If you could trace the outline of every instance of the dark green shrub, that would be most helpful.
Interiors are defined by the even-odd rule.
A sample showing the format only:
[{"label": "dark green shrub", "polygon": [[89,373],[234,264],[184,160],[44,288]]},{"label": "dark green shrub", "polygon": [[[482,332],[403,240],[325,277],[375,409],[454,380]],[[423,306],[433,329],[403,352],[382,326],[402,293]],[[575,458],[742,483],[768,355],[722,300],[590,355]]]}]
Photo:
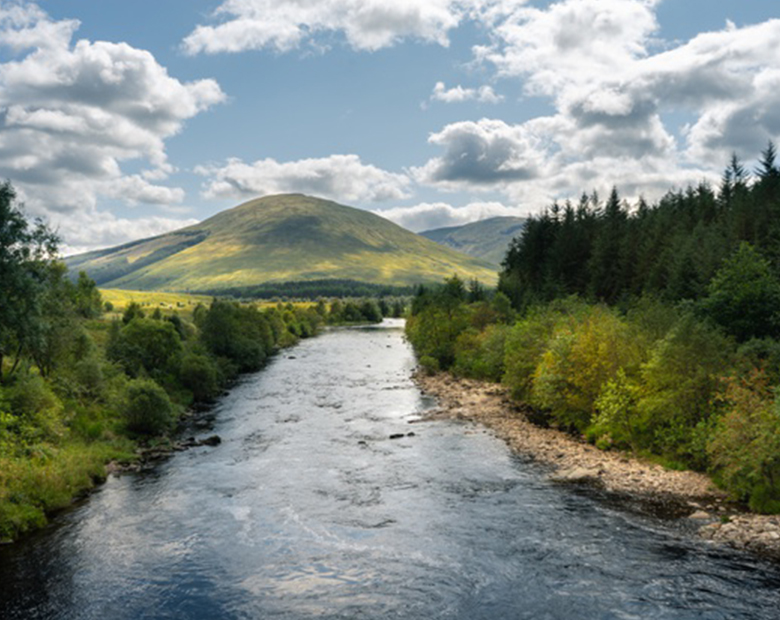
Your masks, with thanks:
[{"label": "dark green shrub", "polygon": [[107,349],[107,355],[110,360],[120,363],[130,376],[137,377],[143,371],[152,376],[163,376],[172,370],[182,349],[181,340],[173,324],[169,322],[137,317],[116,332],[114,327]]},{"label": "dark green shrub", "polygon": [[195,402],[207,402],[216,396],[219,391],[218,369],[215,363],[205,355],[193,353],[189,353],[184,355],[181,361],[179,372],[179,377],[181,384],[192,392]]},{"label": "dark green shrub", "polygon": [[708,287],[708,295],[700,302],[704,313],[710,317],[741,342],[754,338],[780,337],[780,282],[774,272],[770,263],[750,244],[743,242],[732,256],[725,261],[722,268],[716,273]]},{"label": "dark green shrub", "polygon": [[173,406],[165,390],[152,380],[146,379],[136,379],[129,382],[126,389],[124,408],[124,414],[128,430],[141,435],[155,436],[164,434],[172,428],[174,421],[174,411]]}]

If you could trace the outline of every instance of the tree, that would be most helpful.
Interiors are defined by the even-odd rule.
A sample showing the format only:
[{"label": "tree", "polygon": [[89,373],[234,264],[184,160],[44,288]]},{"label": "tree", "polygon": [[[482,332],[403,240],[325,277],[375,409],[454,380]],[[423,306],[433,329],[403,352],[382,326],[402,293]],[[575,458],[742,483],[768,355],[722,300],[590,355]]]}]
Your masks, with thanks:
[{"label": "tree", "polygon": [[751,338],[772,337],[780,337],[780,282],[773,272],[769,263],[752,245],[743,242],[732,256],[726,260],[709,284],[707,297],[702,300],[701,307],[705,313],[740,341],[745,341]]},{"label": "tree", "polygon": [[3,378],[3,361],[9,350],[15,349],[17,361],[29,343],[39,335],[42,327],[42,303],[48,272],[56,260],[58,238],[39,219],[31,226],[16,203],[16,195],[9,182],[0,184],[0,383]]},{"label": "tree", "polygon": [[103,309],[103,304],[101,295],[94,281],[84,271],[80,271],[73,295],[76,309],[80,315],[86,318],[95,318],[101,316]]}]

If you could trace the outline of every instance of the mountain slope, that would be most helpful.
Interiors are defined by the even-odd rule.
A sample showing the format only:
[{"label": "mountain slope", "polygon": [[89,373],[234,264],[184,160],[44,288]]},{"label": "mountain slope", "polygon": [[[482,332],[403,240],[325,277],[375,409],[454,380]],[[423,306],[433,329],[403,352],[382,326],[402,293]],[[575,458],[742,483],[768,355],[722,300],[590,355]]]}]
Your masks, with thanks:
[{"label": "mountain slope", "polygon": [[487,284],[494,284],[498,276],[490,264],[440,246],[369,212],[298,194],[287,194],[256,199],[220,213],[198,224],[174,232],[108,249],[70,257],[65,261],[72,271],[84,270],[102,287],[144,290],[215,291],[275,281],[315,280],[336,278],[383,284],[405,285],[441,280],[456,273],[465,278],[476,278]]},{"label": "mountain slope", "polygon": [[454,249],[497,266],[502,262],[512,239],[521,234],[525,219],[517,217],[496,217],[460,226],[442,228],[421,232],[420,235],[447,247]]}]

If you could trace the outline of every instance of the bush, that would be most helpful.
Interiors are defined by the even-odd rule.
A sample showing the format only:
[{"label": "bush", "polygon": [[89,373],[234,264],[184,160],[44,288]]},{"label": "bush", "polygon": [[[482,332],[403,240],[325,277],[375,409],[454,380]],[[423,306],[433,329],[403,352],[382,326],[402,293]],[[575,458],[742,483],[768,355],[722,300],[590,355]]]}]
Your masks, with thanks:
[{"label": "bush", "polygon": [[639,444],[636,426],[637,422],[637,404],[639,393],[639,386],[627,376],[624,369],[620,368],[617,372],[615,377],[607,381],[601,390],[595,405],[597,412],[593,426],[589,433],[591,437],[597,440],[597,445],[606,446],[629,446],[635,450],[639,450]]},{"label": "bush", "polygon": [[531,394],[533,404],[550,410],[552,417],[562,426],[584,432],[590,424],[595,412],[596,401],[604,386],[622,367],[632,372],[641,363],[641,352],[636,346],[627,323],[614,312],[603,306],[593,306],[580,315],[563,320],[557,325],[534,373],[534,382]]},{"label": "bush", "polygon": [[[201,330],[201,340],[214,356],[229,358],[242,372],[258,370],[263,364],[269,354],[274,350],[275,331],[272,323],[256,309],[251,307],[242,307],[237,304],[223,301],[214,301],[208,311],[200,318]],[[292,321],[294,316],[290,313]]]},{"label": "bush", "polygon": [[740,379],[733,376],[727,380],[723,399],[726,404],[726,411],[718,422],[708,447],[714,468],[725,487],[738,499],[748,501],[750,508],[758,512],[780,513],[780,400],[769,390],[765,374],[757,369],[751,375]]},{"label": "bush", "polygon": [[188,353],[182,358],[179,373],[180,383],[192,392],[195,402],[207,402],[219,393],[218,368],[212,360],[205,355],[194,353]]},{"label": "bush", "polygon": [[505,344],[509,331],[509,327],[505,325],[491,325],[481,333],[471,328],[462,333],[456,341],[456,351],[453,372],[458,375],[496,382],[500,381],[504,373]]},{"label": "bush", "polygon": [[17,381],[6,393],[10,415],[15,419],[13,426],[23,442],[30,442],[55,439],[62,436],[65,430],[62,418],[63,405],[43,378],[38,375],[29,374],[20,376]]},{"label": "bush", "polygon": [[723,267],[716,273],[708,287],[708,295],[701,303],[702,310],[720,325],[730,334],[743,341],[753,338],[772,337],[780,337],[780,282],[774,273],[771,264],[758,253],[750,244],[743,242],[732,256],[725,261]]},{"label": "bush", "polygon": [[468,312],[460,306],[448,310],[431,305],[407,320],[406,333],[408,338],[419,357],[427,356],[436,359],[441,369],[447,369],[455,362],[456,340],[469,326]]},{"label": "bush", "polygon": [[505,347],[505,370],[502,382],[510,388],[514,397],[520,400],[530,401],[534,374],[543,354],[547,349],[556,326],[562,318],[582,311],[585,306],[574,298],[543,306],[539,306],[529,309],[525,317],[515,324],[507,336]]},{"label": "bush", "polygon": [[135,318],[117,332],[114,326],[107,349],[107,354],[110,360],[120,363],[130,376],[137,377],[143,372],[159,377],[171,372],[182,349],[181,340],[173,324],[169,322],[143,318]]},{"label": "bush", "polygon": [[637,404],[637,432],[641,433],[643,445],[655,453],[680,460],[695,468],[702,469],[707,466],[707,453],[701,449],[706,442],[700,435],[706,431],[708,421],[714,410],[713,400],[718,390],[720,378],[727,373],[734,348],[732,342],[712,327],[698,320],[692,314],[685,314],[668,334],[655,345],[649,359],[642,367],[640,373],[640,392]]},{"label": "bush", "polygon": [[126,389],[124,408],[124,415],[128,430],[141,435],[155,436],[164,434],[171,429],[174,421],[174,413],[173,406],[166,392],[154,381],[147,379],[136,379],[129,382]]},{"label": "bush", "polygon": [[428,376],[434,375],[440,371],[439,361],[435,358],[427,355],[420,357],[419,361],[419,365]]}]

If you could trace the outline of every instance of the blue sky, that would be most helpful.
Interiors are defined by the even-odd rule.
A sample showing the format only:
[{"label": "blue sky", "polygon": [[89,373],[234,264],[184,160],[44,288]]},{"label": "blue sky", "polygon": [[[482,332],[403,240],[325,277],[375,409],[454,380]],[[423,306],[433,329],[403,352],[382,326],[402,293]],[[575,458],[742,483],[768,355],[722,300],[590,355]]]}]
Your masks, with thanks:
[{"label": "blue sky", "polygon": [[715,183],[732,150],[749,162],[780,135],[780,11],[776,1],[632,0],[561,0],[555,3],[526,0],[285,0],[42,1],[0,0],[0,178],[10,179],[31,213],[44,216],[60,230],[66,252],[103,247],[177,228],[261,194],[301,191],[374,211],[414,230],[457,224],[495,215],[536,213],[550,202],[617,185],[626,198],[657,198],[668,189],[706,180]]}]

